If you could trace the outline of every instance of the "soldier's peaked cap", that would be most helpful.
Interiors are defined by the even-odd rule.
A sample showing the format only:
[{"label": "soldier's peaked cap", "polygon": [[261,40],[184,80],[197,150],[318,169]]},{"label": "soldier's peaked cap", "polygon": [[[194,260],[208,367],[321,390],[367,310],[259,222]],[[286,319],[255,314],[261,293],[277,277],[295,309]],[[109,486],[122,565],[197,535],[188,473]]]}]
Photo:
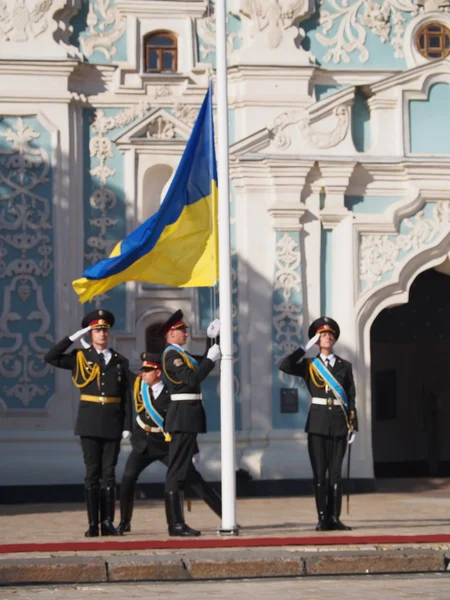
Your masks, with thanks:
[{"label": "soldier's peaked cap", "polygon": [[183,317],[183,312],[179,309],[173,313],[169,319],[161,326],[161,332],[165,335],[170,330],[185,329],[189,326],[184,322]]},{"label": "soldier's peaked cap", "polygon": [[311,324],[308,331],[308,335],[310,339],[318,333],[329,332],[333,333],[335,337],[336,342],[340,335],[340,330],[339,326],[336,321],[329,317],[324,316],[317,319]]},{"label": "soldier's peaked cap", "polygon": [[161,357],[160,353],[147,352],[143,352],[141,355],[142,364],[142,368],[153,369],[161,369]]},{"label": "soldier's peaked cap", "polygon": [[83,318],[81,326],[84,328],[90,325],[92,329],[107,329],[112,328],[115,322],[115,318],[113,314],[109,311],[104,309],[99,309],[90,312]]}]

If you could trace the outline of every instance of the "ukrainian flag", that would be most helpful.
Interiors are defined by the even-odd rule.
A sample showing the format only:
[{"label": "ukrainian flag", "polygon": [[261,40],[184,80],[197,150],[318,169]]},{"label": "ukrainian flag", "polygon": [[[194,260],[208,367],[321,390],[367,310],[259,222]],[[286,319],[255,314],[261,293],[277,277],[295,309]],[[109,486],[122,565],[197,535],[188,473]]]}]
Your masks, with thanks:
[{"label": "ukrainian flag", "polygon": [[218,279],[217,218],[217,173],[215,156],[212,105],[212,86],[210,85],[177,170],[165,198],[158,211],[124,239],[116,245],[110,256],[87,268],[80,279],[73,281],[73,288],[83,303],[123,282],[132,280],[178,287],[191,287],[214,286]]}]

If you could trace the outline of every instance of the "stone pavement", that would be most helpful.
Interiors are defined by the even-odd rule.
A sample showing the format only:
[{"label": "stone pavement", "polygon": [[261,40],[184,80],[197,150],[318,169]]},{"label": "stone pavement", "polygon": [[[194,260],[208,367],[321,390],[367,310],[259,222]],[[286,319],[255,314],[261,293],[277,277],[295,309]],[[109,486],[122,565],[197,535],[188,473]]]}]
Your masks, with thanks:
[{"label": "stone pavement", "polygon": [[[185,540],[167,537],[163,501],[137,501],[132,524],[133,532],[120,538],[85,539],[86,517],[83,504],[0,505],[0,584],[47,582],[90,582],[148,580],[182,580],[245,577],[317,575],[351,573],[432,572],[446,571],[450,555],[450,480],[446,479],[378,481],[376,493],[355,495],[351,499],[351,513],[348,517],[343,510],[342,520],[354,528],[351,532],[314,532],[316,518],[313,498],[307,497],[237,499],[237,516],[242,528],[237,538],[218,538],[216,530],[220,520],[200,501],[193,501],[193,511],[185,514],[188,525],[202,530],[202,538],[189,539],[192,548],[182,547]],[[44,543],[53,543],[52,551],[30,552],[7,552],[9,544]],[[82,543],[82,551],[68,551],[58,545],[65,542]],[[196,542],[219,546],[226,541],[231,547],[202,549]],[[160,549],[140,549],[151,543],[159,543]],[[394,535],[403,537],[400,543],[392,544]]]},{"label": "stone pavement", "polygon": [[0,588],[0,600],[81,600],[85,598],[91,600],[147,600],[151,598],[168,598],[172,600],[197,600],[202,597],[214,600],[226,600],[234,596],[241,598],[258,598],[258,600],[270,600],[282,598],[286,600],[335,600],[340,597],[349,600],[434,600],[448,600],[449,596],[450,574],[422,574],[405,576],[330,577],[226,581],[127,583],[92,584],[88,585],[15,587]]}]

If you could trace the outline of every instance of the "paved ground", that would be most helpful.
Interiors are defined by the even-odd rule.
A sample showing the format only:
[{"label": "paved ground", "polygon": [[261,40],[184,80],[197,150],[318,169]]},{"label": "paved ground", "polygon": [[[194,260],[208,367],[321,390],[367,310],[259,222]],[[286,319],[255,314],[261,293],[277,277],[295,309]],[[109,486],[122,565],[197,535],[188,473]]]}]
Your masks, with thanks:
[{"label": "paved ground", "polygon": [[235,596],[241,598],[257,598],[261,600],[282,598],[286,600],[335,600],[339,598],[350,600],[448,600],[450,596],[450,574],[424,576],[418,575],[405,577],[391,576],[373,576],[305,579],[248,580],[217,582],[130,584],[116,584],[77,586],[9,588],[0,588],[0,600],[97,600],[147,600],[151,598],[166,598],[170,600],[196,600],[200,598],[225,599]]},{"label": "paved ground", "polygon": [[[450,533],[450,479],[422,479],[418,480],[385,480],[377,483],[379,493],[354,495],[351,499],[351,514],[347,516],[343,509],[342,520],[354,528],[349,536],[393,534]],[[0,505],[0,518],[1,544],[44,542],[85,541],[84,534],[87,525],[84,505],[79,504]],[[285,498],[246,498],[237,500],[237,519],[242,528],[239,537],[292,537],[304,535],[321,537],[335,535],[335,532],[315,533],[314,528],[317,519],[313,499],[309,497]],[[167,540],[167,533],[163,501],[137,501],[132,524],[132,533],[115,540]],[[204,537],[215,538],[220,521],[203,502],[196,500],[192,502],[192,513],[186,512],[186,520],[189,525],[202,531]],[[89,540],[93,544],[106,540],[101,538]]]},{"label": "paved ground", "polygon": [[[218,538],[216,529],[221,523],[203,502],[194,500],[192,513],[186,513],[188,524],[202,530],[203,535],[195,540],[226,541],[232,545],[247,540],[254,548],[235,547],[210,549],[186,548],[179,545],[149,550],[148,542],[159,542],[159,548],[167,540],[180,544],[180,538],[168,538],[163,503],[159,501],[137,501],[131,533],[122,537],[85,540],[86,516],[83,504],[0,505],[0,584],[75,582],[93,585],[100,595],[116,582],[133,581],[161,581],[186,580],[187,589],[193,589],[189,580],[199,580],[302,575],[305,580],[316,579],[318,575],[381,573],[450,572],[450,479],[378,481],[378,492],[352,496],[350,515],[343,514],[341,518],[355,529],[349,532],[314,532],[316,517],[313,498],[307,497],[238,499],[237,508],[238,521],[242,526],[239,538]],[[64,542],[87,542],[87,547],[61,551],[59,546],[47,551],[35,552],[6,553],[5,544],[30,544],[43,542],[57,544]],[[311,598],[326,598],[327,588],[317,596],[312,582],[299,584]],[[380,538],[367,540],[372,536],[387,536],[402,535],[406,537],[395,545]],[[411,536],[428,536],[441,535],[428,543],[424,541],[413,543]],[[134,541],[147,544],[146,549],[131,548],[125,543]],[[6,600],[5,589],[0,587],[0,600]],[[449,591],[444,600],[450,600],[450,580],[445,579]],[[223,589],[220,585],[211,584],[219,594]],[[20,598],[19,591],[14,590],[11,597]],[[142,587],[137,587],[127,588],[131,594]],[[340,539],[329,539],[337,533],[342,534]],[[116,545],[108,547],[100,546],[111,541]],[[412,598],[409,591],[399,597]],[[332,546],[320,545],[328,539]],[[375,592],[373,597],[388,598]],[[273,543],[280,547],[267,548]]]}]

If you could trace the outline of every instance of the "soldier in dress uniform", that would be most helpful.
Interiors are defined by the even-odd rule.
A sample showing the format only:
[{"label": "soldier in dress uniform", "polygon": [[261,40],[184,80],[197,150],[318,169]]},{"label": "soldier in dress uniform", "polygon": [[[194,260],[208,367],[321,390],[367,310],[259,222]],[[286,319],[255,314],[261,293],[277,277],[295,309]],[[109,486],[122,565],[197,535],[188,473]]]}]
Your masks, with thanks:
[{"label": "soldier in dress uniform", "polygon": [[[108,347],[110,329],[114,324],[115,319],[113,314],[106,310],[100,309],[88,313],[82,321],[82,329],[70,336],[66,337],[46,353],[45,361],[53,366],[72,371],[72,380],[81,393],[75,432],[80,438],[86,470],[85,488],[89,527],[85,533],[86,537],[97,537],[99,533],[99,505],[100,513],[101,535],[120,535],[113,525],[115,500],[115,472],[122,435],[126,437],[131,428],[131,402],[128,375],[129,366],[126,358]],[[88,348],[66,352],[73,342],[81,338],[86,334],[90,334],[92,345]]]},{"label": "soldier in dress uniform", "polygon": [[[134,378],[133,395],[136,414],[136,427],[131,438],[132,451],[127,459],[120,487],[120,502],[121,520],[118,527],[119,532],[131,532],[131,519],[133,511],[136,481],[143,470],[157,460],[167,466],[169,461],[170,435],[164,431],[164,420],[170,401],[170,396],[167,387],[162,380],[161,359],[161,353],[143,352],[141,356],[142,364],[140,375],[131,374],[129,379]],[[220,518],[221,516],[221,498],[213,488],[207,484],[199,472],[193,466],[189,479],[189,487],[195,491]]]},{"label": "soldier in dress uniform", "polygon": [[[299,348],[283,360],[279,367],[285,373],[302,377],[305,381],[312,398],[305,429],[308,434],[308,450],[313,473],[316,504],[319,520],[315,530],[347,530],[351,529],[340,521],[342,498],[341,471],[347,443],[352,443],[358,427],[355,403],[355,389],[351,363],[334,354],[333,347],[340,334],[339,325],[330,317],[321,317],[311,324],[308,334],[310,339],[306,347],[306,351],[317,343],[319,347],[319,355],[312,359],[304,358],[305,349]],[[328,486],[325,484],[328,471]]]},{"label": "soldier in dress uniform", "polygon": [[[169,445],[169,460],[165,486],[165,504],[169,535],[174,536],[198,536],[200,532],[192,529],[184,522],[183,493],[193,467],[192,459],[197,450],[197,434],[206,432],[206,417],[202,401],[201,383],[213,369],[214,363],[222,357],[218,344],[211,345],[204,356],[194,356],[187,353],[183,348],[188,338],[188,327],[184,321],[182,310],[177,310],[162,327],[167,345],[162,355],[163,375],[171,397],[164,424],[165,430],[171,434],[172,439]],[[216,320],[209,325],[207,333],[210,342],[219,335],[220,323]]]}]

